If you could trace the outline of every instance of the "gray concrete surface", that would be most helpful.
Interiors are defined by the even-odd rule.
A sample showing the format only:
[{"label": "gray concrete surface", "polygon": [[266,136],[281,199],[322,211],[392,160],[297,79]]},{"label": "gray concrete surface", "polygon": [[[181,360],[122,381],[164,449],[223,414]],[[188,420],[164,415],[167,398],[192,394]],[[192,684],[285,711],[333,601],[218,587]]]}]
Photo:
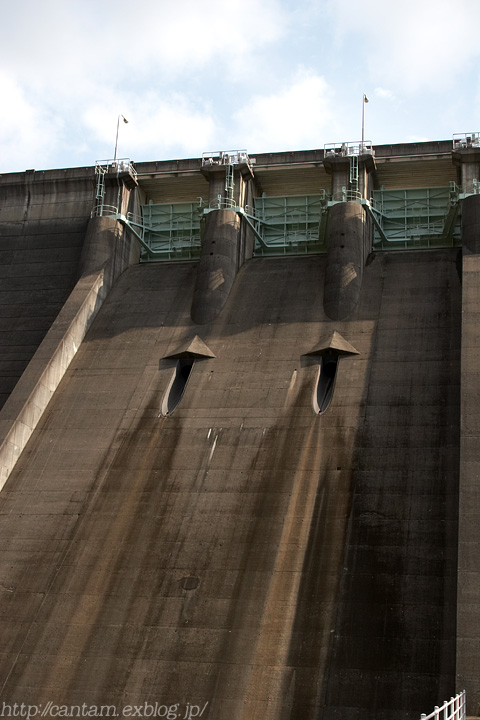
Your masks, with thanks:
[{"label": "gray concrete surface", "polygon": [[476,253],[480,252],[480,195],[471,195],[462,201],[462,217],[461,221],[462,229],[462,243],[464,248],[469,252]]},{"label": "gray concrete surface", "polygon": [[205,229],[191,309],[191,315],[193,322],[202,325],[215,320],[224,306],[231,291],[238,270],[244,261],[244,257],[239,257],[241,218],[234,210],[228,209],[210,211],[206,216]]},{"label": "gray concrete surface", "polygon": [[79,281],[44,339],[0,412],[0,489],[3,487],[58,386],[66,370],[81,344],[86,332],[107,294],[109,287],[108,281],[105,277],[105,271],[101,270],[97,273],[83,278]]},{"label": "gray concrete surface", "polygon": [[457,638],[457,685],[467,690],[468,708],[471,713],[480,715],[480,527],[478,517],[480,498],[480,459],[479,455],[480,439],[480,406],[479,337],[480,289],[478,280],[480,269],[480,254],[466,255],[463,259],[462,307],[462,320],[461,407],[462,411],[459,522]]},{"label": "gray concrete surface", "polygon": [[[111,217],[90,217],[93,204],[95,183],[91,172],[80,169],[40,173],[37,179],[34,171],[7,177],[0,185],[0,272],[2,279],[0,294],[0,390],[0,454],[0,490],[8,478],[103,301],[118,277],[130,265],[139,261],[139,244],[133,233]],[[107,199],[117,200],[121,212],[138,211],[138,197],[131,193],[133,178],[129,175],[120,182],[116,176],[107,185]]]},{"label": "gray concrete surface", "polygon": [[355,309],[359,300],[362,284],[363,270],[372,245],[370,229],[370,224],[366,222],[365,210],[361,204],[354,202],[343,202],[332,206],[329,211],[326,234],[327,248],[327,264],[325,273],[324,294],[324,311],[331,320],[341,320],[351,315]]},{"label": "gray concrete surface", "polygon": [[[135,267],[118,277],[139,256],[136,244],[112,219],[89,219],[95,183],[93,167],[0,175],[0,367],[5,399],[21,375],[0,415],[0,461],[4,488],[0,496],[0,702],[131,704],[177,704],[178,718],[196,703],[209,718],[414,720],[466,686],[469,714],[480,714],[478,531],[477,293],[478,198],[463,201],[463,290],[459,283],[457,251],[377,253],[347,314],[332,321],[323,310],[327,260],[323,257],[252,260],[235,275],[215,312],[198,326],[190,319],[198,263]],[[445,186],[450,180],[478,177],[476,153],[451,154],[451,142],[377,146],[372,182],[391,188]],[[209,193],[198,159],[139,164],[139,187],[132,176],[107,178],[107,202],[138,214],[140,202],[192,202]],[[320,151],[258,155],[254,182],[247,182],[242,202],[252,203],[252,194],[309,194],[331,186]],[[320,418],[313,413],[317,360],[304,356],[335,330],[361,354],[339,362],[332,405]],[[159,416],[179,351],[198,346],[198,333],[214,356],[195,363],[181,403],[170,417]],[[241,258],[251,256],[252,234],[244,226],[236,240]]]},{"label": "gray concrete surface", "polygon": [[0,226],[0,408],[4,404],[72,290],[77,279],[78,264],[87,223],[52,223],[29,224],[27,228]]},{"label": "gray concrete surface", "polygon": [[29,171],[22,173],[0,176],[0,407],[4,404],[75,285],[78,275],[78,265],[94,195],[94,168],[41,172]]},{"label": "gray concrete surface", "polygon": [[[1,697],[4,702],[132,705],[152,703],[206,706],[209,720],[229,718],[413,720],[455,692],[455,619],[459,433],[461,293],[454,252],[380,254],[366,269],[357,309],[349,319],[333,323],[323,314],[324,257],[251,260],[240,270],[220,316],[199,328],[190,319],[196,264],[136,266],[125,271],[106,300],[0,496],[0,539]],[[361,353],[340,362],[332,405],[323,416],[315,416],[312,406],[316,366],[302,364],[301,356],[335,329]],[[158,415],[175,360],[164,359],[198,335],[216,356],[195,365],[181,403],[170,418]]]}]

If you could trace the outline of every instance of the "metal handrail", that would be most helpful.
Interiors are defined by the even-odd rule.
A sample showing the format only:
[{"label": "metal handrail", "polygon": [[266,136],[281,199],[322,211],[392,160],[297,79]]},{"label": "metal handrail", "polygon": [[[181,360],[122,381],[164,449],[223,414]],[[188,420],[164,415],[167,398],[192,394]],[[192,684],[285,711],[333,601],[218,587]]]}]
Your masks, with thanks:
[{"label": "metal handrail", "polygon": [[453,135],[453,149],[456,150],[469,148],[474,147],[480,147],[480,132],[476,131],[477,132],[463,133],[458,133]]},{"label": "metal handrail", "polygon": [[133,224],[138,225],[143,227],[144,225],[144,221],[142,216],[141,215],[137,215],[131,212],[127,212],[127,221]]},{"label": "metal handrail", "polygon": [[247,164],[248,165],[255,164],[255,159],[250,159],[246,150],[235,150],[231,151],[222,151],[204,152],[202,155],[202,167],[217,165]]},{"label": "metal handrail", "polygon": [[374,156],[375,154],[373,149],[373,145],[371,141],[356,141],[352,142],[330,143],[324,145],[324,157],[344,157],[357,156],[367,154]]},{"label": "metal handrail", "polygon": [[436,706],[433,712],[428,715],[422,713],[420,719],[421,720],[465,720],[466,716],[466,693],[464,689],[463,691],[444,703],[441,707]]},{"label": "metal handrail", "polygon": [[91,217],[100,216],[98,217],[104,216],[113,217],[117,216],[118,212],[118,208],[115,206],[107,205],[101,204],[96,204],[91,212]]},{"label": "metal handrail", "polygon": [[480,194],[480,183],[477,178],[473,178],[473,179],[464,185],[460,190],[462,195],[467,195]]},{"label": "metal handrail", "polygon": [[204,212],[209,212],[210,210],[229,209],[235,209],[236,203],[234,199],[226,197],[219,196],[217,199],[209,202],[208,205],[206,203],[200,206],[201,210]]},{"label": "metal handrail", "polygon": [[333,202],[340,202],[351,201],[360,202],[363,198],[361,191],[351,190],[347,190],[345,189],[338,193],[333,194],[332,198]]},{"label": "metal handrail", "polygon": [[96,174],[114,172],[118,174],[126,172],[131,174],[135,178],[137,177],[137,173],[132,162],[129,158],[117,158],[117,160],[112,160],[114,159],[96,161],[95,166],[95,170]]}]

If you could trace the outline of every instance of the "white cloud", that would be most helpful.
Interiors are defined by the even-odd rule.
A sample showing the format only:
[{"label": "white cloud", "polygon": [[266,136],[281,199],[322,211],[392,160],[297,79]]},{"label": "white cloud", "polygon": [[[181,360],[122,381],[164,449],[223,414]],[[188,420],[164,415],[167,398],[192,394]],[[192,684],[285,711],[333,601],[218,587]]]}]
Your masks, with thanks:
[{"label": "white cloud", "polygon": [[42,0],[20,0],[3,12],[3,27],[0,31],[0,53],[4,67],[15,68],[19,77],[43,85],[61,81],[66,84],[59,91],[74,90],[78,81],[94,76],[114,87],[126,78],[142,83],[147,73],[169,83],[181,72],[196,74],[208,69],[210,73],[238,73],[242,67],[250,68],[249,57],[279,39],[286,30],[286,15],[279,0],[209,0],[208,6],[193,0],[136,0],[133,19],[131,0]]},{"label": "white cloud", "polygon": [[120,130],[120,151],[136,160],[201,154],[211,148],[246,147],[253,152],[321,147],[325,141],[358,138],[361,119],[360,98],[365,91],[372,102],[367,112],[368,133],[374,141],[381,137],[396,141],[416,133],[444,137],[462,127],[473,128],[480,113],[477,66],[480,50],[475,36],[480,22],[479,0],[404,0],[401,6],[381,0],[299,0],[293,5],[284,0],[210,0],[207,4],[194,0],[136,0],[133,16],[131,0],[18,0],[3,7],[0,29],[0,62],[4,102],[10,110],[0,121],[0,171],[92,163],[113,154],[117,116],[123,112],[131,122]]},{"label": "white cloud", "polygon": [[63,124],[61,120],[55,117],[39,103],[28,98],[23,90],[7,72],[0,72],[0,97],[2,97],[2,112],[0,116],[0,155],[2,168],[22,170],[26,168],[32,168],[41,169],[45,164],[50,154],[62,141]]},{"label": "white cloud", "polygon": [[374,91],[376,97],[381,98],[379,99],[384,99],[393,101],[396,100],[395,94],[390,90],[382,88],[383,87],[376,87]]},{"label": "white cloud", "polygon": [[406,0],[401,3],[391,3],[384,0],[364,0],[360,3],[353,3],[349,0],[329,0],[330,15],[335,25],[336,38],[343,43],[343,47],[353,46],[352,61],[361,55],[366,55],[370,77],[376,82],[387,82],[389,86],[406,93],[416,93],[425,89],[439,90],[451,87],[468,65],[480,56],[480,47],[477,41],[477,29],[480,23],[480,3],[476,0]]},{"label": "white cloud", "polygon": [[238,110],[234,115],[234,122],[243,128],[244,144],[250,150],[256,152],[292,149],[306,149],[324,146],[324,131],[333,118],[331,106],[331,91],[325,79],[311,71],[301,70],[289,86],[285,87],[275,94],[254,96],[242,110]]},{"label": "white cloud", "polygon": [[118,114],[115,110],[120,107],[124,116],[128,119],[128,126],[120,122],[118,152],[120,156],[127,156],[135,160],[153,159],[188,154],[198,155],[213,143],[216,128],[213,114],[209,107],[193,101],[180,93],[169,93],[164,96],[152,92],[142,95],[126,94],[122,96],[110,95],[107,103],[92,105],[83,113],[83,119],[93,138],[105,147],[105,160],[113,156]]},{"label": "white cloud", "polygon": [[[0,31],[0,65],[12,84],[10,105],[19,108],[20,124],[12,128],[10,152],[0,159],[2,169],[22,168],[33,149],[39,165],[59,162],[52,154],[52,148],[64,148],[71,156],[70,162],[94,162],[100,147],[100,154],[114,143],[116,118],[120,112],[130,115],[129,154],[152,152],[158,157],[175,153],[199,152],[212,145],[218,123],[209,106],[218,103],[225,118],[236,96],[236,88],[257,78],[262,56],[287,32],[286,13],[280,0],[209,0],[208,7],[195,0],[137,0],[133,20],[131,0],[28,0],[19,0],[4,9]],[[35,141],[44,147],[41,153]]]}]

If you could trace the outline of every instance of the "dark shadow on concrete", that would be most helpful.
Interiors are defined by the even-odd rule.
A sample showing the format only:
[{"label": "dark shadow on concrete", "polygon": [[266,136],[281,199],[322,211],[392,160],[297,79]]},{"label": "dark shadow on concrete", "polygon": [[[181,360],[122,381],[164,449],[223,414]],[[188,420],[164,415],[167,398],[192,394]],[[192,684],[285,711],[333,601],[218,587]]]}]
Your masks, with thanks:
[{"label": "dark shadow on concrete", "polygon": [[[7,522],[9,494],[21,510],[44,501],[49,511],[59,499],[39,492],[40,483],[55,482],[55,491],[66,486],[64,455],[75,443],[43,456],[45,435],[82,418],[78,408],[83,376],[88,379],[86,410],[93,418],[96,388],[114,379],[107,399],[120,404],[122,368],[135,376],[134,389],[123,405],[109,407],[112,438],[105,449],[87,444],[92,436],[82,431],[73,487],[80,494],[81,465],[94,451],[101,460],[78,499],[75,520],[59,514],[49,517],[59,555],[52,558],[52,537],[33,538],[33,552],[22,544],[13,566],[12,584],[28,590],[37,579],[44,559],[46,583],[33,610],[22,604],[23,619],[4,640],[2,661],[10,674],[2,693],[6,703],[28,687],[42,688],[46,701],[61,681],[61,702],[114,703],[179,697],[215,700],[212,718],[248,715],[259,698],[278,697],[277,716],[291,720],[380,719],[416,718],[451,691],[454,629],[458,439],[451,427],[458,427],[459,313],[455,253],[382,255],[365,272],[369,277],[351,326],[367,348],[366,389],[337,385],[345,397],[320,418],[311,411],[313,368],[303,368],[291,385],[279,384],[276,362],[293,338],[299,346],[299,312],[304,335],[316,323],[315,339],[325,320],[318,310],[318,269],[309,257],[246,265],[218,322],[201,328],[202,336],[219,360],[204,363],[232,363],[207,402],[201,403],[214,381],[196,367],[177,414],[158,419],[159,405],[167,380],[159,374],[158,359],[190,341],[196,329],[188,318],[193,274],[188,267],[134,268],[126,272],[111,293],[0,500]],[[256,356],[257,388],[241,384],[243,364]],[[238,401],[249,397],[250,427]],[[11,593],[5,589],[0,598],[5,609]],[[112,350],[109,339],[122,337]],[[125,352],[125,368],[116,353]],[[41,463],[50,463],[46,478]]]}]

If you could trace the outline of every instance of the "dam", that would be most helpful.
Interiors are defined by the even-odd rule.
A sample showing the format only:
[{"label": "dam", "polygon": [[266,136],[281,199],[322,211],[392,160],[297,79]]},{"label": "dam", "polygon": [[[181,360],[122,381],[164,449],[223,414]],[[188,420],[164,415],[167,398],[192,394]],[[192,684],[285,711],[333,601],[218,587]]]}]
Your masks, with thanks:
[{"label": "dam", "polygon": [[415,720],[466,688],[468,715],[480,716],[480,577],[479,414],[480,134],[468,133],[443,141],[376,146],[371,143],[336,143],[317,150],[249,156],[248,151],[208,152],[202,158],[142,163],[102,161],[91,167],[15,173],[0,176],[1,355],[0,468],[0,707],[5,715],[53,716],[93,715],[250,720]]}]

